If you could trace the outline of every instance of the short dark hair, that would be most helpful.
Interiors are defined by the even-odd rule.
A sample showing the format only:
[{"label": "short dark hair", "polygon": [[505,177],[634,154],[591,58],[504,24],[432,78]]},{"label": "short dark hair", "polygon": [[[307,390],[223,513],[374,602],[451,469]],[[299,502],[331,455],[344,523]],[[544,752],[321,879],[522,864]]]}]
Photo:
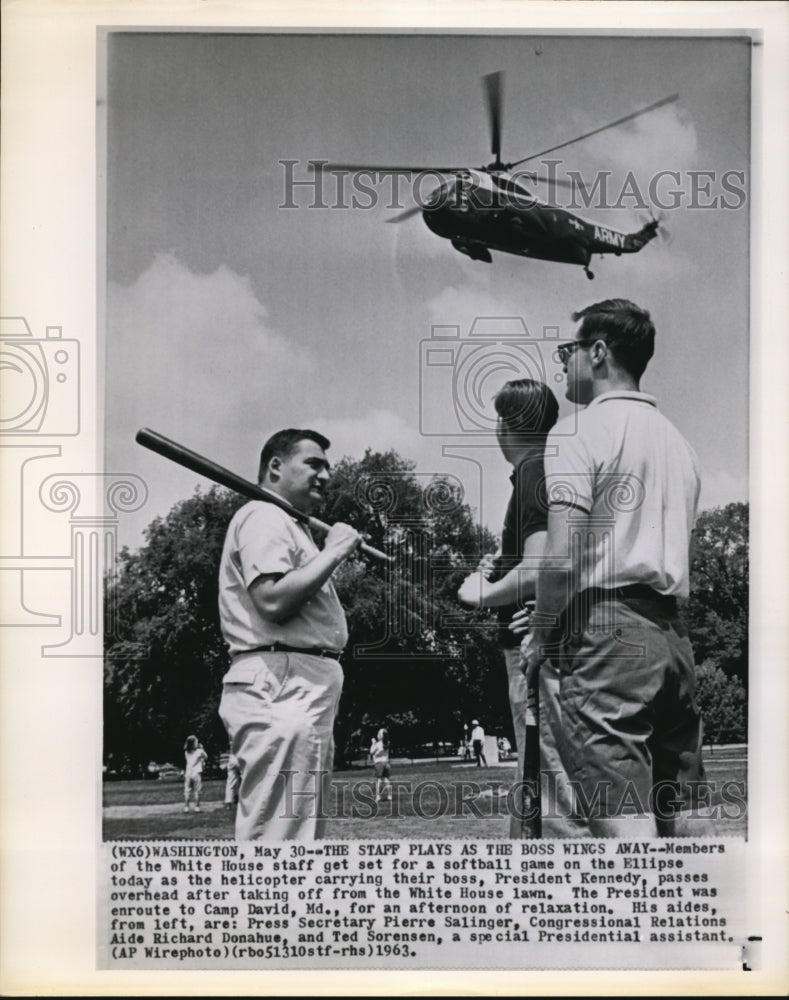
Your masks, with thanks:
[{"label": "short dark hair", "polygon": [[330,441],[323,435],[313,430],[303,429],[287,428],[272,435],[265,443],[260,454],[258,482],[262,481],[266,473],[270,461],[275,456],[285,460],[294,453],[300,441],[305,440],[310,440],[316,443],[325,451],[330,447]]},{"label": "short dark hair", "polygon": [[515,433],[547,434],[557,421],[559,412],[559,406],[554,394],[548,386],[541,382],[529,379],[509,380],[494,397],[494,405],[497,413],[509,430]]},{"label": "short dark hair", "polygon": [[574,322],[582,321],[578,339],[591,340],[597,337],[605,340],[611,350],[617,364],[637,380],[641,377],[654,352],[655,327],[648,312],[627,299],[610,299],[593,304],[571,315]]}]

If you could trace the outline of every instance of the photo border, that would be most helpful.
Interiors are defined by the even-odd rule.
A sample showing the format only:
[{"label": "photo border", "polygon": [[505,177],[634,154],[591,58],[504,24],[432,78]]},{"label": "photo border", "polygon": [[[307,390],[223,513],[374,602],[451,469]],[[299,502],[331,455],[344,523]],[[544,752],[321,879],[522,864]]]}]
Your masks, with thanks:
[{"label": "photo border", "polygon": [[[25,311],[35,335],[54,322],[83,345],[84,412],[101,414],[102,310],[97,284],[95,148],[96,32],[100,26],[146,26],[172,29],[224,27],[353,30],[556,31],[614,33],[757,30],[763,37],[753,87],[750,445],[752,596],[749,840],[761,848],[751,852],[748,880],[761,887],[758,926],[773,933],[762,947],[762,969],[746,982],[728,973],[549,972],[475,972],[387,972],[383,985],[380,972],[100,972],[95,970],[96,855],[101,797],[95,764],[101,756],[101,652],[70,662],[49,661],[35,653],[29,630],[3,630],[0,640],[3,667],[2,728],[2,988],[16,995],[133,994],[334,995],[475,993],[531,995],[622,995],[645,991],[658,995],[784,994],[787,981],[786,937],[787,863],[787,587],[787,538],[787,333],[787,137],[787,8],[786,4],[622,3],[447,3],[430,7],[401,3],[275,4],[252,0],[225,8],[196,2],[164,3],[108,2],[87,10],[79,3],[26,0],[3,5],[3,144],[2,289],[4,313]],[[101,426],[85,418],[78,441],[62,444],[64,454],[77,470],[101,470]],[[53,759],[68,788],[51,788]]]}]

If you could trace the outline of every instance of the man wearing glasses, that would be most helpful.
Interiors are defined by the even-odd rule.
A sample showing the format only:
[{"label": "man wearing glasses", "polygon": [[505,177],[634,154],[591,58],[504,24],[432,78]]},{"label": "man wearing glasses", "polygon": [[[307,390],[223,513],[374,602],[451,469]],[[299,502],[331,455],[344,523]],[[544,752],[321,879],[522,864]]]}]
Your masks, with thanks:
[{"label": "man wearing glasses", "polygon": [[[543,778],[543,832],[549,836],[650,837],[705,832],[683,826],[681,813],[693,803],[693,785],[703,781],[701,722],[695,699],[693,655],[687,633],[677,615],[677,599],[688,595],[690,538],[695,518],[700,484],[696,455],[678,431],[658,410],[654,398],[640,391],[640,379],[653,353],[655,332],[649,313],[624,299],[600,301],[572,316],[579,325],[574,340],[558,348],[566,379],[566,398],[585,408],[556,424],[548,436],[545,463],[549,510],[546,550],[539,569],[535,612],[520,612],[513,621],[513,632],[531,628],[521,647],[527,676],[540,669],[540,732]],[[546,785],[553,791],[546,809]]]}]

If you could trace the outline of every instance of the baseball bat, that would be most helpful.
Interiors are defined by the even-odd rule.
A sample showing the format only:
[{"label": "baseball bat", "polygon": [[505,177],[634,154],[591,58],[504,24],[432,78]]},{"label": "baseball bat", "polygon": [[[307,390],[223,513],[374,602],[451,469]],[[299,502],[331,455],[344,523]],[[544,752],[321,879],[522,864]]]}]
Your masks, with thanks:
[{"label": "baseball bat", "polygon": [[[541,793],[541,770],[539,728],[539,667],[531,677],[528,689],[526,712],[523,782],[521,801],[521,838],[526,839],[539,839],[542,834]],[[535,605],[531,600],[527,605],[533,613]]]},{"label": "baseball bat", "polygon": [[524,766],[522,794],[521,835],[523,839],[539,839],[542,834],[540,753],[539,736],[539,682],[535,672],[529,691],[529,707],[525,729]]},{"label": "baseball bat", "polygon": [[[250,499],[272,503],[312,529],[325,533],[330,530],[330,525],[298,509],[277,494],[247,480],[229,470],[191,450],[147,428],[142,428],[137,433],[135,439],[138,443],[170,460],[191,470]],[[367,555],[383,561],[392,561],[392,557],[362,541],[358,548]]]}]

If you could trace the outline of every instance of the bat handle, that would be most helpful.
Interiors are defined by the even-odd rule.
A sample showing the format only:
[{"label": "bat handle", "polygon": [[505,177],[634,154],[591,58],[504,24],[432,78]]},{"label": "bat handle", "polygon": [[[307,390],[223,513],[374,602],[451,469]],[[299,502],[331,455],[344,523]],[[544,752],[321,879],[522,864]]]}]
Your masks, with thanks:
[{"label": "bat handle", "polygon": [[360,550],[367,555],[383,561],[391,562],[393,561],[393,557],[370,545],[364,542],[360,542]]},{"label": "bat handle", "polygon": [[[366,555],[388,563],[393,561],[393,557],[363,541],[359,545],[359,550]],[[330,525],[314,517],[310,516],[308,519],[308,523],[311,529],[314,529],[323,533],[327,533],[330,529]]]}]

